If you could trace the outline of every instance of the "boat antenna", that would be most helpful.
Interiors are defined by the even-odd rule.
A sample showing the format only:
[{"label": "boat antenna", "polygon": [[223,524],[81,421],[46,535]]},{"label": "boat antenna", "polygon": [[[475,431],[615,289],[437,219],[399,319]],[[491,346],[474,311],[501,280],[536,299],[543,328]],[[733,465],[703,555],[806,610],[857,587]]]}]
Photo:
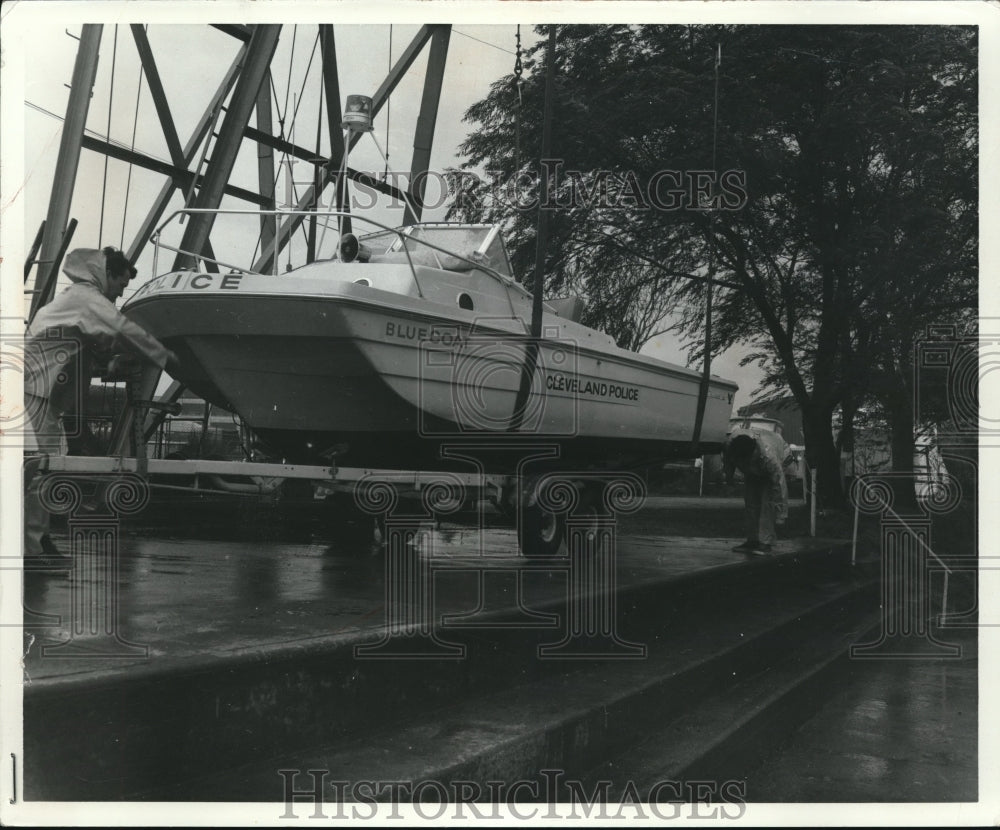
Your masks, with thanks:
[{"label": "boat antenna", "polygon": [[[290,126],[290,144],[295,145],[295,137],[296,121],[298,105],[298,94],[293,92],[293,113],[292,122]],[[291,252],[292,244],[286,246],[287,258],[286,272],[290,272],[292,269]],[[294,191],[294,183],[293,185],[293,193]],[[287,112],[287,103],[286,110]]]},{"label": "boat antenna", "polygon": [[519,388],[509,430],[516,433],[521,427],[537,364],[542,328],[545,253],[546,254],[549,211],[549,172],[548,163],[551,153],[556,41],[556,24],[549,26],[549,34],[546,53],[546,69],[539,183],[540,187],[535,260],[533,279],[533,298],[530,336],[527,340]]},{"label": "boat antenna", "polygon": [[708,278],[705,282],[705,339],[703,355],[703,371],[699,391],[692,442],[692,451],[697,454],[703,423],[711,375],[713,278],[715,273],[715,245],[714,224],[717,194],[717,141],[719,82],[719,71],[721,63],[721,43],[717,43],[717,49],[714,64],[714,102],[712,148],[712,195],[709,206],[708,221]]},{"label": "boat antenna", "polygon": [[[390,132],[391,108],[391,95],[386,98],[386,121],[385,134],[386,150],[384,158],[385,162],[385,166],[383,176],[383,182],[388,182],[389,168]],[[392,49],[393,25],[389,24],[388,49],[388,64],[387,77],[391,75],[392,67]]]}]

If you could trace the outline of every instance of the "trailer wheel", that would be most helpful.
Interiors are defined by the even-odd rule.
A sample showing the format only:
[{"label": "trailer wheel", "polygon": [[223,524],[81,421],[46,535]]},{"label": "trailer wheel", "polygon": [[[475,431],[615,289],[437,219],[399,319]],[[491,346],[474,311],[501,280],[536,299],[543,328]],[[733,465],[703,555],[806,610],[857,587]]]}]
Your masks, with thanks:
[{"label": "trailer wheel", "polygon": [[563,540],[565,525],[562,517],[542,510],[535,506],[522,510],[520,523],[518,527],[518,537],[522,555],[531,558],[544,558],[556,556]]},{"label": "trailer wheel", "polygon": [[522,554],[529,558],[544,558],[556,556],[563,541],[565,530],[565,521],[562,515],[544,510],[530,498],[534,494],[535,481],[520,489],[520,507],[517,530],[519,543]]}]

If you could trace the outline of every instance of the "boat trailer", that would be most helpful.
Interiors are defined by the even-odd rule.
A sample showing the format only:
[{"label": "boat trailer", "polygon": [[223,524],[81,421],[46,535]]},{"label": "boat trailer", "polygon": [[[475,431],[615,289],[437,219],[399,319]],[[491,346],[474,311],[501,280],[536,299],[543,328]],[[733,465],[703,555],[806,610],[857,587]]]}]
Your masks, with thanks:
[{"label": "boat trailer", "polygon": [[[116,475],[139,476],[153,490],[178,491],[201,495],[276,498],[287,480],[306,481],[313,487],[313,500],[349,508],[355,516],[369,514],[375,536],[396,504],[421,500],[427,519],[432,521],[481,501],[491,503],[505,519],[514,520],[522,553],[528,557],[556,556],[564,537],[566,512],[558,508],[584,504],[583,512],[595,519],[600,510],[585,497],[594,487],[581,479],[564,477],[556,472],[520,478],[516,475],[450,471],[437,472],[204,459],[155,459],[118,456],[48,455],[30,459],[34,470],[38,475],[63,474],[82,480],[105,480]],[[551,491],[545,496],[538,495],[545,486]]]}]

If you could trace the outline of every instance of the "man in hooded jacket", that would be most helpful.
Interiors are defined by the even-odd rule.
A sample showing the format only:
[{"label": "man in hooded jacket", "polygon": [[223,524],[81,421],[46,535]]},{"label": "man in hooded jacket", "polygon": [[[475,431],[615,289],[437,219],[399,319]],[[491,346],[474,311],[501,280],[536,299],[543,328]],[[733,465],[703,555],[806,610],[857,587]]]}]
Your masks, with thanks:
[{"label": "man in hooded jacket", "polygon": [[[63,270],[73,283],[37,312],[26,332],[25,355],[24,404],[34,440],[28,439],[26,450],[44,454],[59,454],[62,443],[61,419],[65,414],[77,412],[90,384],[96,355],[126,353],[168,371],[177,369],[177,357],[144,329],[123,315],[114,304],[136,272],[123,253],[112,248],[98,249],[76,249],[67,255]],[[39,478],[26,469],[25,522],[25,557],[61,559],[48,534],[50,517],[39,499]]]},{"label": "man in hooded jacket", "polygon": [[792,452],[780,434],[774,431],[739,428],[730,434],[723,453],[726,479],[730,483],[737,468],[744,476],[747,540],[733,549],[738,552],[758,554],[771,552],[776,539],[775,525],[784,523],[788,514],[788,496],[785,468],[794,463]]}]

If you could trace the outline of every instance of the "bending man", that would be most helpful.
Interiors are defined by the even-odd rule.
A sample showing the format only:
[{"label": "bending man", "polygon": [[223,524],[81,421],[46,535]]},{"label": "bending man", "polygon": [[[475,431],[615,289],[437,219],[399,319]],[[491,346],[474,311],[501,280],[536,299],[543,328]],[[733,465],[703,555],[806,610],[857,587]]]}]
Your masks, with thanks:
[{"label": "bending man", "polygon": [[724,451],[726,480],[731,483],[735,469],[739,469],[744,476],[747,535],[747,540],[733,550],[746,553],[769,553],[776,539],[775,525],[784,522],[788,514],[788,498],[784,467],[794,462],[790,448],[778,432],[753,429],[737,429],[731,434]]},{"label": "bending man", "polygon": [[[61,420],[65,414],[75,412],[88,391],[97,354],[128,353],[160,368],[175,371],[178,357],[144,329],[124,316],[114,305],[136,271],[121,251],[106,247],[102,250],[78,248],[67,255],[63,270],[73,283],[37,312],[25,335],[25,354],[24,405],[34,437],[34,447],[29,440],[26,450],[47,454],[60,454],[63,435]],[[50,517],[39,499],[39,478],[26,468],[25,523],[25,556],[64,561],[48,536]]]}]

